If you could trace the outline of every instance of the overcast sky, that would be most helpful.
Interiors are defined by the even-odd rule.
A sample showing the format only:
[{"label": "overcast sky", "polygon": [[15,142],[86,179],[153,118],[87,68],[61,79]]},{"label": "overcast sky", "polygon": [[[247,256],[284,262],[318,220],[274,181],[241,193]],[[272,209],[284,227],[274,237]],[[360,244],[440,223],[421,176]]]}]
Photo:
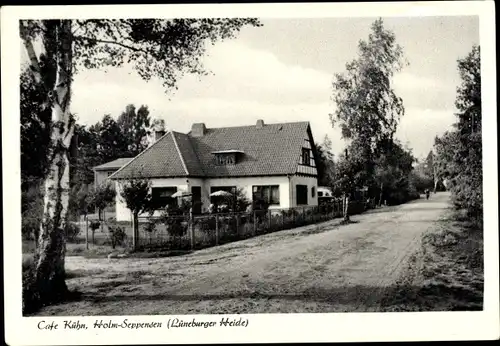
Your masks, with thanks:
[{"label": "overcast sky", "polygon": [[[148,105],[153,117],[164,119],[168,128],[177,131],[188,132],[193,122],[203,122],[209,127],[230,126],[254,124],[258,118],[267,123],[293,121],[310,121],[315,141],[321,143],[326,133],[332,139],[335,154],[340,152],[344,144],[338,128],[332,128],[328,115],[336,109],[331,100],[333,75],[344,71],[346,63],[356,57],[358,40],[368,38],[371,23],[377,18],[330,18],[326,19],[262,19],[263,27],[243,29],[236,39],[219,43],[209,49],[204,59],[205,66],[214,74],[202,77],[188,75],[183,78],[176,93],[166,94],[158,81],[144,82],[128,68],[82,71],[75,78],[73,88],[72,111],[78,115],[80,123],[93,124],[107,114],[117,117],[128,103]],[[384,18],[384,26],[395,33],[397,42],[401,45],[410,64],[393,80],[396,93],[403,98],[406,113],[399,126],[397,137],[412,148],[418,158],[426,154],[432,146],[434,136],[447,130],[454,121],[456,87],[460,84],[456,60],[468,54],[474,44],[479,44],[479,19],[475,17],[414,17],[414,18]]]}]

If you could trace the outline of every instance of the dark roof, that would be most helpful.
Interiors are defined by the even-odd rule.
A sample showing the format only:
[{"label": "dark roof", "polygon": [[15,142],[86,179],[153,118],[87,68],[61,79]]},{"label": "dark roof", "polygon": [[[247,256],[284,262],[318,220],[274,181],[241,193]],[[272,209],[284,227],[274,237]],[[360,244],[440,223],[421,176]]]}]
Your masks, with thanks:
[{"label": "dark roof", "polygon": [[130,162],[133,158],[120,158],[115,160],[114,160],[95,167],[94,166],[94,170],[101,170],[118,169],[122,167],[124,165]]},{"label": "dark roof", "polygon": [[[122,168],[110,177],[117,179],[124,179],[138,177],[179,177],[183,176],[206,177],[255,176],[270,175],[280,175],[295,174],[301,153],[304,140],[310,137],[309,122],[295,122],[293,123],[267,124],[260,128],[254,126],[247,126],[216,128],[207,128],[204,135],[199,137],[193,137],[190,132],[186,134],[175,132],[168,133]],[[220,166],[215,164],[214,151],[241,151],[235,165]]]}]

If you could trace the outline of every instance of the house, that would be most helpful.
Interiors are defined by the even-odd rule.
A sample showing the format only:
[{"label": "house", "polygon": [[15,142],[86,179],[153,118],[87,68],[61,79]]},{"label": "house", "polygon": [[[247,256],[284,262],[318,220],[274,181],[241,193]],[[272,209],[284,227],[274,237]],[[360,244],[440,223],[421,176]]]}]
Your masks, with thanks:
[{"label": "house", "polygon": [[94,174],[94,182],[95,186],[101,185],[103,183],[114,173],[123,166],[132,160],[134,158],[120,158],[110,162],[97,166],[93,168]]},{"label": "house", "polygon": [[270,209],[317,205],[317,171],[315,165],[315,148],[310,126],[308,122],[266,124],[260,119],[255,125],[218,128],[208,128],[202,123],[195,123],[188,134],[170,131],[109,177],[116,182],[117,197],[116,204],[116,220],[130,220],[130,213],[120,195],[121,188],[126,181],[132,179],[150,179],[152,198],[158,200],[173,200],[169,197],[180,190],[191,195],[194,213],[206,212],[211,204],[211,193],[222,190],[233,193],[238,189],[251,201],[262,198],[268,203]]}]

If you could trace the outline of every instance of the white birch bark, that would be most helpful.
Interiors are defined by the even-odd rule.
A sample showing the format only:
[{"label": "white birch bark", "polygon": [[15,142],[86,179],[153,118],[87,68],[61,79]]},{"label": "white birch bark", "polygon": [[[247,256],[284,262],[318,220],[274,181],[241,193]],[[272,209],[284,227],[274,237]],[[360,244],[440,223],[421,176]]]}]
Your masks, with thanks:
[{"label": "white birch bark", "polygon": [[[56,83],[49,96],[49,100],[52,110],[52,128],[50,149],[48,154],[49,160],[49,172],[45,179],[44,212],[36,251],[35,284],[41,299],[58,296],[66,291],[64,265],[65,247],[65,236],[64,231],[67,221],[67,216],[69,197],[69,148],[74,130],[74,121],[69,111],[70,99],[70,88],[72,77],[72,53],[71,20],[63,20],[57,28],[55,45],[57,45],[56,55],[57,69]],[[32,71],[37,81],[43,82],[40,69],[31,39],[21,33],[25,47],[31,62]]]}]

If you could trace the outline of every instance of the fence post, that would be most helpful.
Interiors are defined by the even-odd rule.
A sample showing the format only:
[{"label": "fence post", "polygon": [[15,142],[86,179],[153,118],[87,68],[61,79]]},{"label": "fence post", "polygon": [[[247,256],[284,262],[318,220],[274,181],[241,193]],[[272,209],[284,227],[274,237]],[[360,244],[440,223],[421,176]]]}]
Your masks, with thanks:
[{"label": "fence post", "polygon": [[268,226],[270,232],[271,230],[272,223],[271,216],[271,210],[268,210]]},{"label": "fence post", "polygon": [[219,221],[218,214],[215,214],[215,231],[216,245],[219,245]]},{"label": "fence post", "polygon": [[193,217],[192,213],[190,211],[189,216],[189,221],[188,221],[190,237],[191,245],[191,249],[193,250],[195,246],[194,226]]},{"label": "fence post", "polygon": [[85,238],[86,244],[86,248],[88,251],[89,247],[89,241],[88,237],[89,239],[88,228],[89,228],[88,221],[88,217],[87,215],[83,216],[85,217],[86,229],[86,240]]},{"label": "fence post", "polygon": [[240,217],[239,213],[236,213],[236,233],[239,237],[240,231],[239,233]]},{"label": "fence post", "polygon": [[256,235],[257,225],[256,211],[254,210],[252,214],[253,214],[253,236],[255,236]]}]

